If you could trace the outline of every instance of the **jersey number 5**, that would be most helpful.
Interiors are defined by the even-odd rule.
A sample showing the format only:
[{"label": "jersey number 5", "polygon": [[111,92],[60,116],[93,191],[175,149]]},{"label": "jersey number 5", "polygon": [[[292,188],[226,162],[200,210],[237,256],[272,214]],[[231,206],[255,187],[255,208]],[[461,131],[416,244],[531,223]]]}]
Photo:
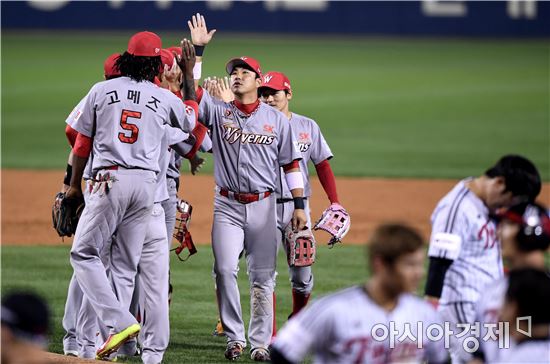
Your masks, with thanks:
[{"label": "jersey number 5", "polygon": [[122,113],[120,123],[121,127],[125,130],[131,132],[129,136],[123,132],[120,132],[118,135],[119,140],[124,143],[132,144],[136,142],[138,138],[139,133],[139,129],[137,125],[128,122],[128,118],[142,119],[141,118],[142,113],[140,112],[128,110],[122,110]]}]

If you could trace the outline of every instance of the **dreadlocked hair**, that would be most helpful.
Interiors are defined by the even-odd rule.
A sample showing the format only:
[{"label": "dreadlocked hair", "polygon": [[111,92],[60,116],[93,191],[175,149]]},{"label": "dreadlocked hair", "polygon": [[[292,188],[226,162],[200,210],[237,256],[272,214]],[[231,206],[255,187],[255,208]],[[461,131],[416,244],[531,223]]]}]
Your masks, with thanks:
[{"label": "dreadlocked hair", "polygon": [[116,61],[115,68],[120,70],[122,76],[126,76],[138,82],[145,81],[153,81],[158,74],[161,67],[161,55],[152,57],[135,56],[125,51]]}]

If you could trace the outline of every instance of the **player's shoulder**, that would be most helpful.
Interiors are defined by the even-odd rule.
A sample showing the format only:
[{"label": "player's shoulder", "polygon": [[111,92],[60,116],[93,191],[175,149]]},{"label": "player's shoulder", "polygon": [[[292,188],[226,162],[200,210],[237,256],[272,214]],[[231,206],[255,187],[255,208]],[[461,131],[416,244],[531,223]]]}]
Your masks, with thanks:
[{"label": "player's shoulder", "polygon": [[212,96],[206,89],[202,88],[202,95],[199,104],[206,103],[211,107],[212,105],[223,108],[225,109],[230,108],[230,103],[225,102]]},{"label": "player's shoulder", "polygon": [[402,307],[404,309],[415,312],[415,315],[424,319],[428,318],[433,319],[437,314],[435,308],[424,299],[416,295],[409,293],[401,295],[399,303]]},{"label": "player's shoulder", "polygon": [[365,299],[363,298],[367,297],[362,287],[358,286],[352,286],[333,293],[322,296],[316,299],[317,305],[330,306],[332,307],[337,306],[348,306],[350,303],[353,304],[358,300]]},{"label": "player's shoulder", "polygon": [[293,112],[292,113],[291,123],[299,124],[302,128],[311,130],[315,130],[315,129],[319,130],[320,128],[316,121],[313,119],[307,116]]},{"label": "player's shoulder", "polygon": [[265,103],[260,101],[259,108],[259,112],[260,112],[265,115],[283,120],[288,120],[285,114],[273,107]]},{"label": "player's shoulder", "polygon": [[440,199],[437,205],[435,213],[439,210],[458,209],[462,208],[467,205],[469,200],[468,195],[473,194],[467,186],[467,182],[471,179],[467,178],[460,181],[446,194]]}]

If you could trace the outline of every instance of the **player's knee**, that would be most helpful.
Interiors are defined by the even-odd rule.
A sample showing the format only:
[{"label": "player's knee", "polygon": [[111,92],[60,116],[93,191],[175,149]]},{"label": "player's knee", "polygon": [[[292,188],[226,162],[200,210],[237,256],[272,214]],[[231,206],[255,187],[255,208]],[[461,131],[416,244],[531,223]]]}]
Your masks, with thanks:
[{"label": "player's knee", "polygon": [[310,272],[306,275],[302,274],[291,275],[291,285],[293,289],[299,293],[304,294],[308,294],[312,292],[313,286],[313,276]]},{"label": "player's knee", "polygon": [[235,277],[236,279],[238,272],[238,268],[227,266],[219,265],[221,266],[215,266],[213,271],[213,275],[214,279],[223,279],[229,277]]},{"label": "player's knee", "polygon": [[249,277],[251,289],[264,289],[271,292],[274,288],[274,275],[272,271],[249,271]]}]

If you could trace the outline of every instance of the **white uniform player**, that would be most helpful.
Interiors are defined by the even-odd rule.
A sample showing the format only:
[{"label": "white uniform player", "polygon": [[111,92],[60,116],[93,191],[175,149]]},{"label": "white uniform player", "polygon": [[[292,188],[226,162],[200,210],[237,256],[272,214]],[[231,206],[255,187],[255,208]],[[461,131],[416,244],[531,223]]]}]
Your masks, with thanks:
[{"label": "white uniform player", "polygon": [[258,62],[248,56],[229,61],[226,69],[231,75],[232,89],[237,99],[231,103],[225,103],[214,99],[203,89],[199,106],[199,117],[211,130],[212,135],[216,189],[212,235],[212,246],[215,260],[214,267],[221,320],[227,336],[228,346],[225,355],[227,359],[233,360],[241,356],[246,343],[237,279],[239,255],[244,251],[247,261],[251,291],[251,318],[248,335],[251,346],[251,356],[254,360],[269,361],[268,346],[271,340],[273,321],[272,299],[277,248],[276,227],[276,202],[273,194],[280,166],[286,166],[293,194],[299,207],[295,212],[293,218],[296,227],[301,228],[306,222],[302,197],[303,183],[297,162],[300,158],[290,126],[283,114],[257,100],[257,89],[261,84],[261,72]]},{"label": "white uniform player", "polygon": [[426,294],[429,300],[439,301],[439,310],[444,320],[449,322],[453,333],[450,351],[454,363],[467,362],[476,348],[471,338],[476,334],[473,330],[463,335],[462,324],[473,324],[475,320],[475,304],[479,299],[484,288],[490,283],[502,277],[503,273],[500,245],[496,233],[496,225],[489,215],[498,208],[508,206],[518,198],[534,198],[540,190],[540,178],[536,169],[532,163],[520,156],[504,156],[482,176],[461,181],[438,203],[432,215],[432,230],[429,249],[430,265],[426,287]]},{"label": "white uniform player", "polygon": [[386,225],[378,228],[368,245],[372,276],[364,286],[356,286],[322,298],[301,310],[298,314],[292,317],[278,333],[272,348],[272,362],[277,363],[298,363],[303,361],[308,354],[313,354],[315,363],[378,363],[431,362],[444,363],[447,358],[443,339],[430,340],[428,334],[432,329],[443,332],[441,322],[435,310],[425,301],[409,293],[416,289],[423,275],[423,240],[415,231],[400,225]]},{"label": "white uniform player", "polygon": [[[328,161],[334,156],[319,127],[314,120],[289,110],[289,102],[293,96],[291,84],[288,78],[281,72],[267,72],[264,76],[261,88],[259,90],[262,101],[282,112],[288,117],[301,154],[300,168],[304,182],[305,211],[308,218],[308,227],[312,229],[308,200],[311,196],[311,188],[309,176],[308,164],[309,160],[314,164],[320,181],[326,192],[331,204],[338,204],[335,179]],[[307,303],[313,288],[313,276],[311,266],[304,267],[289,267],[293,301],[292,315],[300,311]],[[285,227],[289,224],[294,208],[291,195],[281,170],[277,188],[277,196],[278,238],[279,242],[283,242]]]},{"label": "white uniform player", "polygon": [[[87,102],[75,117],[74,129],[79,132],[73,152],[74,171],[68,196],[79,195],[83,167],[92,148],[94,156],[93,167],[94,185],[78,226],[71,252],[71,260],[77,279],[99,318],[113,333],[96,354],[98,358],[103,358],[115,351],[128,339],[137,335],[141,328],[128,309],[133,290],[133,282],[141,255],[146,227],[153,208],[156,179],[159,172],[160,142],[164,135],[164,126],[168,124],[188,132],[194,128],[195,121],[189,119],[180,100],[168,91],[151,84],[160,67],[161,40],[155,33],[141,32],[131,38],[126,51],[116,63],[124,77],[99,83],[93,86],[87,97]],[[116,230],[117,236],[111,249],[113,288],[108,280],[98,252]]]}]

